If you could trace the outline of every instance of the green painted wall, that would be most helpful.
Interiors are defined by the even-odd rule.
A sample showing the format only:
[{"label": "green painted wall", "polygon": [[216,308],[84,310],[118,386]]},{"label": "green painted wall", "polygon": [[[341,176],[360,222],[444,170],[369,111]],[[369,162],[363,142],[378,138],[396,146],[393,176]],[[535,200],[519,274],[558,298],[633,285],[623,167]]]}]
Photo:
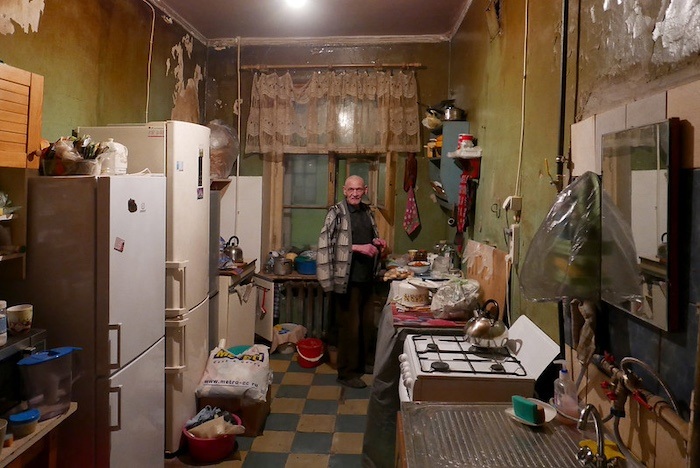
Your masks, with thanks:
[{"label": "green painted wall", "polygon": [[[146,120],[146,107],[148,63],[152,16],[151,7],[141,0],[63,0],[47,1],[36,31],[29,29],[27,33],[17,26],[14,33],[0,36],[0,59],[10,65],[43,75],[45,79],[43,118],[43,135],[49,142],[70,134],[72,129],[80,125],[98,125],[123,122],[142,122]],[[179,25],[166,23],[160,15],[156,13],[151,72],[149,120],[164,120],[170,118],[177,81],[174,74],[176,61],[172,54],[173,48],[181,44],[187,33]],[[185,53],[182,62],[184,79],[192,77],[197,63],[204,72],[206,65],[206,47],[194,39],[191,54]],[[200,83],[200,101],[203,102],[203,83]]]}]

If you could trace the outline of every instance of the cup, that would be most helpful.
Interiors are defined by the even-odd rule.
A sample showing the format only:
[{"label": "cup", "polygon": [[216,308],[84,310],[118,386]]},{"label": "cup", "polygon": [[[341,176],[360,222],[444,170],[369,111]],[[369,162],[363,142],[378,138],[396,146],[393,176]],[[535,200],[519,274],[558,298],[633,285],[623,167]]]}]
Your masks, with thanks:
[{"label": "cup", "polygon": [[409,261],[414,261],[416,255],[418,251],[417,249],[409,249],[408,251]]},{"label": "cup", "polygon": [[17,335],[28,331],[31,329],[33,314],[33,306],[30,304],[22,304],[8,307],[6,311],[7,319],[7,327],[10,334]]}]

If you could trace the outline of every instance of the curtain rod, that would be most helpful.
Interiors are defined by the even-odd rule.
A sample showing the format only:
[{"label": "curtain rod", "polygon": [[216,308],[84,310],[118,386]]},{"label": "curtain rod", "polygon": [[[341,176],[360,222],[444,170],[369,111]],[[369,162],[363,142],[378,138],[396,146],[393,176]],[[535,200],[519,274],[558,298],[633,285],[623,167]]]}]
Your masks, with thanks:
[{"label": "curtain rod", "polygon": [[280,69],[326,69],[330,70],[348,68],[363,68],[386,69],[413,69],[426,68],[420,63],[406,63],[394,64],[386,63],[384,64],[340,64],[318,65],[308,64],[286,65],[265,65],[261,64],[253,65],[242,65],[240,70],[249,70],[262,71]]}]

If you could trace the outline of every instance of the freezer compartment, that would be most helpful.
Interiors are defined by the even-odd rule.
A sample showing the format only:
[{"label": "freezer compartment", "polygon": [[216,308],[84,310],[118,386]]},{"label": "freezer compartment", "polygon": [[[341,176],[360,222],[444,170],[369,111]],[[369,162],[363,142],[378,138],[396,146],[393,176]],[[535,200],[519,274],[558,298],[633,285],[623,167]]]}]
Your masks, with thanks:
[{"label": "freezer compartment", "polygon": [[166,320],[165,397],[166,414],[165,418],[166,426],[165,449],[166,453],[174,453],[179,447],[181,431],[186,421],[196,415],[195,391],[200,381],[206,365],[209,353],[208,339],[209,321],[209,302],[207,298],[194,309],[179,317]]},{"label": "freezer compartment", "polygon": [[128,365],[109,378],[100,378],[97,382],[97,420],[97,454],[95,466],[127,467],[132,466],[162,466],[163,462],[164,442],[163,438],[165,417],[163,399],[163,392],[165,377],[162,371],[165,352],[165,339],[161,338],[150,348],[144,352]]}]

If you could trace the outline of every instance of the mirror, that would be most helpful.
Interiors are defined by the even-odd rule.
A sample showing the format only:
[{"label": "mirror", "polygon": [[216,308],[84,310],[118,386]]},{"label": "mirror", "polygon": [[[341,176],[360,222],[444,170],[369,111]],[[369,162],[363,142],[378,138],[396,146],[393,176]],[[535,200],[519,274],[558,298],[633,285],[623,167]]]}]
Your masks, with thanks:
[{"label": "mirror", "polygon": [[[602,135],[602,183],[604,191],[609,195],[631,228],[641,273],[643,299],[641,303],[629,302],[625,311],[663,330],[672,331],[678,327],[678,278],[679,274],[677,252],[679,239],[677,216],[680,170],[679,119],[670,119],[662,122]],[[603,256],[602,269],[614,272],[615,265],[607,265]],[[605,207],[602,218],[606,218]]]}]

